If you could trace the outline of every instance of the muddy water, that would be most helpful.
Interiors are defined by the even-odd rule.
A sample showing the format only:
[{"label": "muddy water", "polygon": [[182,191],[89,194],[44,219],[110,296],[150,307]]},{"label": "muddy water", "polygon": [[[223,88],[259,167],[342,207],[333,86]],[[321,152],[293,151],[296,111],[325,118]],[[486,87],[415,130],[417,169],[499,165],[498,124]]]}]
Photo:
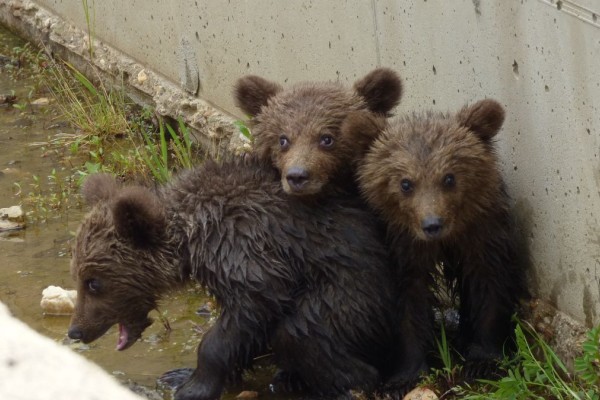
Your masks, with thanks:
[{"label": "muddy water", "polygon": [[[25,230],[0,234],[0,301],[6,304],[14,315],[42,334],[68,346],[99,365],[125,383],[135,383],[151,389],[155,388],[156,377],[167,370],[195,365],[195,351],[203,330],[208,327],[208,322],[194,312],[208,300],[196,289],[190,289],[167,299],[160,307],[171,328],[170,332],[158,321],[148,328],[142,340],[124,352],[117,352],[115,348],[118,334],[114,326],[104,337],[89,345],[73,343],[66,337],[70,317],[45,316],[39,305],[43,289],[51,284],[70,289],[74,287],[69,272],[70,247],[74,232],[86,210],[83,206],[59,212],[49,212],[46,222],[30,222]],[[50,146],[30,145],[46,142],[60,134],[73,133],[59,117],[56,105],[51,103],[45,106],[28,106],[21,110],[9,105],[0,105],[0,208],[21,204],[26,212],[34,207],[23,200],[23,195],[29,191],[33,182],[32,175],[40,176],[42,186],[47,185],[47,177],[54,168],[66,177],[72,168],[63,166],[60,152]],[[30,96],[31,89],[37,85],[36,77],[27,76],[27,66],[23,65],[19,79],[15,79],[0,67],[0,94],[15,93],[18,103],[49,95],[37,92]],[[272,372],[271,367],[258,368],[256,373],[248,377],[243,386],[232,388],[226,398],[232,398],[241,390],[259,390],[261,398],[275,398],[266,391],[268,379]],[[0,26],[0,55],[8,55],[11,48],[25,44]],[[170,394],[159,390],[150,395],[171,398]],[[20,185],[22,195],[18,195],[15,182]]]}]

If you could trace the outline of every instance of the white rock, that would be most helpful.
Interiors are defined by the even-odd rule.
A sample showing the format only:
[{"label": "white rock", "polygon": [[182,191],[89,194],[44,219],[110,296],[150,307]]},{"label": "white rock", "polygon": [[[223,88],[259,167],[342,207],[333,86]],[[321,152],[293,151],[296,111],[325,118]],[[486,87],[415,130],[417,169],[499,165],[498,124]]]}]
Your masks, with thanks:
[{"label": "white rock", "polygon": [[77,295],[77,290],[66,290],[57,286],[48,286],[42,293],[42,298],[40,305],[44,311],[45,314],[50,315],[67,315],[72,314],[75,306]]},{"label": "white rock", "polygon": [[40,106],[49,104],[50,101],[49,98],[43,97],[41,98],[39,98],[31,102],[31,105]]},{"label": "white rock", "polygon": [[5,219],[16,220],[20,220],[22,219],[24,214],[23,213],[22,208],[19,206],[11,206],[13,207],[4,208],[0,208],[0,218]]},{"label": "white rock", "polygon": [[403,400],[437,400],[438,396],[431,390],[427,388],[423,387],[418,387],[406,394]]},{"label": "white rock", "polygon": [[145,70],[142,69],[138,74],[137,77],[138,82],[141,84],[143,84],[148,78],[146,73]]},{"label": "white rock", "polygon": [[21,223],[16,222],[7,220],[0,220],[0,232],[11,231],[23,229],[24,225]]}]

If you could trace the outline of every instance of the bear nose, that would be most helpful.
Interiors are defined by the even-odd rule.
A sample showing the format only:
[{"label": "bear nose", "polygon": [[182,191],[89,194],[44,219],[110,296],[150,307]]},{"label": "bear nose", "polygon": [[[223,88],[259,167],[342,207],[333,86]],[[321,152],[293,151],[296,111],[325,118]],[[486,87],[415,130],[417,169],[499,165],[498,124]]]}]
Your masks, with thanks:
[{"label": "bear nose", "polygon": [[78,327],[77,326],[73,326],[69,328],[68,333],[69,338],[77,340],[81,340],[83,338],[83,334],[82,330]]},{"label": "bear nose", "polygon": [[428,238],[435,238],[440,236],[443,227],[443,223],[441,218],[436,216],[431,216],[425,218],[422,222],[422,229]]},{"label": "bear nose", "polygon": [[286,176],[287,180],[292,189],[297,190],[301,189],[309,180],[309,175],[308,171],[303,168],[299,167],[292,167],[288,169]]}]

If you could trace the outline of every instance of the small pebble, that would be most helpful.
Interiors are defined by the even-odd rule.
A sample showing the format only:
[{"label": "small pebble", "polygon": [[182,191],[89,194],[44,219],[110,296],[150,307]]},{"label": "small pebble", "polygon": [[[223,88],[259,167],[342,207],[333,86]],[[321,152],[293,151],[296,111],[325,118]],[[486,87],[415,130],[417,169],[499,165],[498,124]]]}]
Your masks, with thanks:
[{"label": "small pebble", "polygon": [[143,84],[147,79],[148,78],[146,73],[145,70],[142,70],[138,73],[137,78],[138,82],[141,84]]},{"label": "small pebble", "polygon": [[39,98],[31,102],[31,105],[40,106],[49,104],[50,101],[49,98],[43,97],[41,98]]},{"label": "small pebble", "polygon": [[404,400],[437,400],[438,396],[431,390],[427,388],[423,387],[417,387],[407,394],[403,399]]},{"label": "small pebble", "polygon": [[257,398],[258,396],[258,392],[254,391],[242,391],[235,397],[238,399],[250,399]]}]

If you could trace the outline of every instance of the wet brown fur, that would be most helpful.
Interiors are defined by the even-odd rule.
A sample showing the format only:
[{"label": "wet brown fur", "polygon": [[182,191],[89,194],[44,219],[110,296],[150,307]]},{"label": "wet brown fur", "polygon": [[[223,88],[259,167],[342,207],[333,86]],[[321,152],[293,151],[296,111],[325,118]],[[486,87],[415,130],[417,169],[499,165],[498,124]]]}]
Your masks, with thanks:
[{"label": "wet brown fur", "polygon": [[[426,356],[434,341],[431,310],[434,300],[429,287],[434,284],[435,265],[442,264],[447,278],[455,285],[460,296],[460,348],[475,376],[481,365],[502,357],[504,344],[512,331],[511,316],[516,310],[519,300],[527,296],[522,258],[519,254],[510,205],[493,140],[504,120],[504,112],[500,104],[492,100],[483,100],[460,110],[457,114],[426,113],[393,119],[374,143],[359,168],[360,186],[369,203],[379,211],[389,226],[389,236],[398,257],[399,289],[399,304],[402,326],[400,339],[403,357],[399,372],[392,382],[404,384],[413,380],[426,368]],[[438,221],[441,227],[432,234],[427,221]],[[403,180],[410,181],[410,190],[402,191]],[[446,180],[450,173],[454,182]]]},{"label": "wet brown fur", "polygon": [[[255,141],[254,147],[259,159],[271,161],[281,174],[281,184],[287,193],[300,196],[313,195],[321,192],[329,183],[346,188],[354,188],[354,169],[356,161],[360,159],[374,138],[367,132],[357,130],[349,137],[339,129],[347,118],[356,113],[367,113],[377,115],[386,115],[398,104],[402,91],[401,81],[395,72],[386,68],[377,68],[356,82],[351,89],[335,82],[302,82],[285,89],[278,84],[256,76],[245,76],[237,82],[234,95],[237,105],[252,118],[250,124]],[[294,185],[293,174],[299,171],[305,174],[307,180]],[[326,146],[323,141],[324,136],[332,139],[332,145]],[[281,146],[281,140],[284,136],[287,140],[287,146]]]},{"label": "wet brown fur", "polygon": [[133,344],[149,324],[148,314],[164,294],[196,279],[216,297],[221,312],[214,325],[203,337],[199,347],[197,368],[176,394],[176,400],[218,399],[228,377],[236,375],[252,365],[253,359],[267,351],[273,351],[275,361],[284,373],[319,395],[344,396],[350,388],[374,389],[386,371],[392,340],[392,296],[388,264],[389,256],[381,232],[370,214],[355,200],[332,196],[309,205],[283,193],[274,168],[249,160],[218,163],[212,162],[183,173],[170,184],[155,191],[139,186],[120,187],[113,179],[104,175],[90,176],[84,188],[85,199],[94,206],[79,229],[74,246],[71,271],[78,288],[78,299],[68,334],[87,343],[96,339],[118,322],[130,331],[127,347]]}]

